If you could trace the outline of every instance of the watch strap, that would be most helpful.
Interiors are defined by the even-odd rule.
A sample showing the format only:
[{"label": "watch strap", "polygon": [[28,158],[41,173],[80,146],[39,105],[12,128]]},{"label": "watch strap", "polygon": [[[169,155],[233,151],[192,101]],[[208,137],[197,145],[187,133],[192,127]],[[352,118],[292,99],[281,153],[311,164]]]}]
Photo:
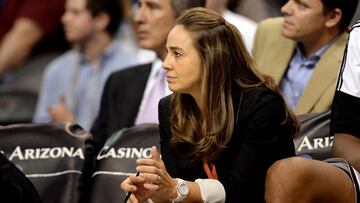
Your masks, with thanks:
[{"label": "watch strap", "polygon": [[[189,187],[186,182],[186,181],[183,180],[179,178],[175,178],[177,179],[177,183],[176,188],[175,187],[177,193],[177,197],[175,199],[171,199],[169,200],[173,203],[178,203],[182,201],[188,196],[189,192]],[[187,193],[185,194],[183,194],[179,191],[183,188],[180,187],[187,187]]]}]

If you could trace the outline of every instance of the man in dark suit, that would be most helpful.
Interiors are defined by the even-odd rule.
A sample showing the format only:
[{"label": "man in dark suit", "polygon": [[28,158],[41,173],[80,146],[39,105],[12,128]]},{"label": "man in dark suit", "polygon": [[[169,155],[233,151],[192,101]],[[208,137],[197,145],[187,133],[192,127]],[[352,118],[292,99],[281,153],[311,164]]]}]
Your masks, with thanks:
[{"label": "man in dark suit", "polygon": [[[157,101],[161,98],[155,98],[155,93],[152,92],[152,87],[156,87],[157,81],[163,84],[167,90],[166,84],[165,77],[156,77],[162,72],[161,64],[167,53],[165,47],[168,33],[172,29],[176,22],[176,17],[184,10],[192,7],[205,6],[205,0],[139,0],[139,8],[134,20],[137,25],[137,33],[139,44],[142,48],[153,50],[159,59],[151,63],[133,67],[113,73],[108,79],[104,88],[99,114],[92,127],[91,132],[94,136],[95,141],[99,146],[103,145],[108,137],[113,133],[123,128],[132,126],[143,123],[158,123],[157,118]],[[156,106],[147,105],[148,101],[155,99]],[[164,97],[168,91],[162,89],[163,93]]]}]

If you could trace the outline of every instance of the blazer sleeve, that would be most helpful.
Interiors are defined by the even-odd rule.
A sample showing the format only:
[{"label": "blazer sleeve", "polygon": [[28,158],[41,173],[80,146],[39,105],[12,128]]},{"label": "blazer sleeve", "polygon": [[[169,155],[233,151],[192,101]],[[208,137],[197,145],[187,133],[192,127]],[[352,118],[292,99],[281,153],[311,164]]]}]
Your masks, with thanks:
[{"label": "blazer sleeve", "polygon": [[170,96],[168,96],[160,100],[158,108],[159,124],[160,133],[160,137],[161,155],[168,173],[173,177],[177,177],[178,173],[177,167],[176,164],[176,160],[174,156],[169,143],[170,143],[171,135],[171,130],[169,121],[170,113]]},{"label": "blazer sleeve", "polygon": [[294,147],[291,136],[291,129],[289,125],[284,122],[286,116],[283,103],[280,99],[272,96],[268,99],[262,99],[254,103],[254,106],[245,106],[250,109],[247,113],[244,109],[242,118],[238,118],[240,123],[235,128],[234,134],[228,149],[225,149],[218,163],[216,163],[219,179],[226,191],[226,202],[248,202],[264,202],[264,189],[266,173],[271,164],[277,160],[287,157],[295,155]]}]

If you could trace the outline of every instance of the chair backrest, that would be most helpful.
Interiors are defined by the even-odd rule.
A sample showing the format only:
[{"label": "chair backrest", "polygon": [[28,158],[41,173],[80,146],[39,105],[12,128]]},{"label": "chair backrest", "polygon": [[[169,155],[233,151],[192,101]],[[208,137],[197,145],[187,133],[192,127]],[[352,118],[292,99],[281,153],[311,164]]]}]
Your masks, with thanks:
[{"label": "chair backrest", "polygon": [[0,86],[0,125],[5,125],[19,123],[30,123],[32,119],[35,110],[37,99],[37,93],[33,90],[25,88],[11,86],[7,86],[3,85],[5,86]]},{"label": "chair backrest", "polygon": [[151,158],[150,149],[153,146],[160,147],[160,141],[158,125],[154,124],[144,124],[137,126],[122,130],[113,134],[107,141],[96,157],[97,161],[97,166],[93,176],[93,183],[90,201],[92,203],[106,202],[107,203],[116,203],[123,202],[126,194],[120,188],[120,183],[124,180],[131,174],[136,174],[136,159],[141,158]]},{"label": "chair backrest", "polygon": [[333,136],[330,136],[330,120],[331,112],[328,111],[321,113],[305,114],[298,117],[301,123],[300,131],[298,136],[294,138],[295,149],[298,156],[311,157],[312,159],[323,160],[332,157],[332,150]]},{"label": "chair backrest", "polygon": [[0,153],[0,194],[1,200],[5,202],[28,203],[41,203],[41,200],[36,190],[33,185],[17,167],[11,162],[6,158],[4,154]]},{"label": "chair backrest", "polygon": [[87,145],[87,140],[91,138],[90,134],[82,130],[81,126],[75,125],[65,124],[17,124],[19,125],[0,126],[0,150],[7,156],[9,160],[16,164],[33,184],[38,192],[41,198],[44,203],[74,203],[79,202],[82,193],[81,188],[81,183],[82,173],[87,167],[85,164],[85,159],[88,150]]}]

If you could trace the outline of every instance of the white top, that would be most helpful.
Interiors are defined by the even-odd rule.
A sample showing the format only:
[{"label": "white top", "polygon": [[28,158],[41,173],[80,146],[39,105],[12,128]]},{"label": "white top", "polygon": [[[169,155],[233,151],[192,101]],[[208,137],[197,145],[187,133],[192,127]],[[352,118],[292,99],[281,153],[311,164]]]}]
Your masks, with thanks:
[{"label": "white top", "polygon": [[195,182],[199,184],[201,196],[204,203],[224,203],[226,199],[226,195],[225,190],[223,186],[220,182],[220,181],[213,179],[196,179]]},{"label": "white top", "polygon": [[253,44],[253,42],[257,27],[257,23],[254,21],[246,17],[239,14],[233,12],[229,10],[225,10],[223,14],[224,19],[235,26],[240,32],[242,36],[246,46],[247,50],[251,53]]},{"label": "white top", "polygon": [[353,27],[352,31],[350,33],[349,39],[347,47],[347,50],[344,55],[341,71],[344,71],[340,74],[339,83],[337,90],[346,93],[355,97],[360,98],[360,48],[359,50],[360,42],[360,21],[358,21]]},{"label": "white top", "polygon": [[[146,103],[146,102],[149,98],[151,96],[150,93],[155,83],[156,74],[159,69],[162,69],[162,60],[158,59],[156,59],[152,64],[151,72],[150,73],[143,96],[137,117],[135,121],[135,125],[137,125],[142,124],[139,122],[139,118],[144,112],[144,107]],[[163,83],[164,81],[165,92],[164,90],[165,94],[164,97],[172,93],[168,88],[166,78],[165,77]],[[158,110],[159,109],[156,109],[156,114]]]}]

